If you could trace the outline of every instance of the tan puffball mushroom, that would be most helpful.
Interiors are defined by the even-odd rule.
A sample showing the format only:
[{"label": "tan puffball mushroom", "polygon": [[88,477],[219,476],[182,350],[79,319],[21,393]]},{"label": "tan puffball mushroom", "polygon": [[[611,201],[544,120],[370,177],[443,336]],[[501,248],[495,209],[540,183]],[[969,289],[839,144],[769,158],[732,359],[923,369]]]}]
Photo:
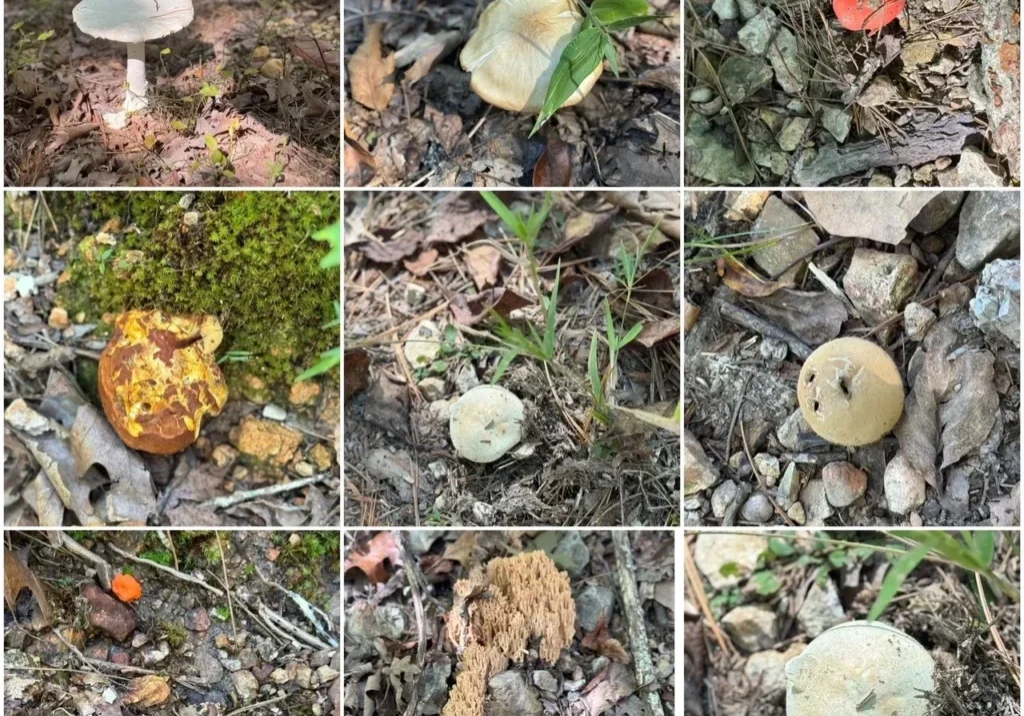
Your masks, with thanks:
[{"label": "tan puffball mushroom", "polygon": [[478,463],[491,463],[502,457],[521,440],[524,415],[524,406],[517,396],[506,389],[498,386],[485,385],[472,388],[450,407],[450,437],[459,457]]},{"label": "tan puffball mushroom", "polygon": [[876,442],[893,429],[902,415],[904,403],[903,383],[896,365],[884,350],[872,342],[857,338],[845,337],[823,344],[807,358],[800,373],[797,391],[799,404],[805,420],[818,435],[832,443],[845,446],[858,446]]},{"label": "tan puffball mushroom", "polygon": [[[575,6],[575,0],[495,0],[482,13],[477,27],[460,54],[460,62],[464,70],[471,72],[471,88],[485,101],[500,108],[526,114],[536,114],[541,111],[551,79],[563,51],[578,31],[583,21]],[[603,62],[581,82],[578,88],[561,107],[577,105],[592,88],[602,74]]]}]

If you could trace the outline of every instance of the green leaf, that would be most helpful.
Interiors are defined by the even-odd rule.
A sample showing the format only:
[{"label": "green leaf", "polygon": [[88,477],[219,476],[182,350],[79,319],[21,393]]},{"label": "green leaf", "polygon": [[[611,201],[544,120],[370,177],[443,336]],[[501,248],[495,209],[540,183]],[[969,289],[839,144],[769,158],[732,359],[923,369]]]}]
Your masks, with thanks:
[{"label": "green leaf", "polygon": [[789,542],[785,540],[773,537],[769,539],[768,546],[771,553],[777,556],[782,557],[790,556],[796,553],[796,548]]},{"label": "green leaf", "polygon": [[36,41],[43,42],[53,37],[56,32],[52,30],[48,30],[39,34]]},{"label": "green leaf", "polygon": [[341,225],[340,221],[336,221],[335,223],[313,234],[313,238],[317,240],[330,242],[331,250],[320,260],[320,267],[326,269],[340,267],[341,263]]},{"label": "green leaf", "polygon": [[[995,532],[990,530],[978,530],[973,533],[974,552],[981,563],[987,567],[991,567],[995,553]],[[965,538],[972,533],[966,532],[964,534]]]},{"label": "green leaf", "polygon": [[606,34],[598,28],[590,27],[579,32],[563,51],[550,82],[542,109],[531,132],[530,136],[534,135],[577,90],[582,82],[596,69],[603,59]]},{"label": "green leaf", "polygon": [[638,322],[633,326],[619,342],[619,348],[623,348],[634,340],[641,332],[644,326],[643,322]]},{"label": "green leaf", "polygon": [[206,147],[211,153],[219,149],[218,143],[216,139],[213,135],[207,134],[204,137],[204,142]]},{"label": "green leaf", "polygon": [[608,25],[639,16],[645,16],[650,12],[648,2],[644,0],[595,0],[590,7],[590,12],[602,24]]},{"label": "green leaf", "polygon": [[840,568],[849,563],[848,555],[844,550],[838,549],[828,553],[827,558],[830,564],[831,564],[835,567]]},{"label": "green leaf", "polygon": [[340,346],[321,354],[320,360],[315,364],[295,378],[294,383],[302,382],[316,376],[325,373],[341,363],[341,348]]},{"label": "green leaf", "polygon": [[867,617],[867,621],[876,621],[882,614],[912,571],[913,571],[932,548],[926,544],[921,544],[899,558],[890,568],[884,580],[878,595]]},{"label": "green leaf", "polygon": [[604,57],[608,62],[610,68],[615,76],[618,78],[620,74],[619,69],[617,49],[609,36],[606,36],[604,44]]},{"label": "green leaf", "polygon": [[778,576],[770,571],[762,571],[752,575],[752,580],[756,587],[757,594],[764,596],[773,594],[781,589],[782,583]]},{"label": "green leaf", "polygon": [[548,192],[545,196],[540,210],[532,214],[526,224],[526,228],[530,238],[530,249],[532,250],[535,241],[548,216],[553,203],[554,197],[552,193]]},{"label": "green leaf", "polygon": [[513,361],[520,355],[520,350],[511,348],[504,351],[498,364],[491,382],[495,384],[499,381]]},{"label": "green leaf", "polygon": [[170,55],[172,51],[169,47],[166,47],[161,50],[160,55],[163,56]]},{"label": "green leaf", "polygon": [[592,387],[592,392],[596,403],[603,403],[602,394],[602,387],[598,361],[599,359],[599,341],[596,331],[592,336],[588,361],[588,368],[589,376]]},{"label": "green leaf", "polygon": [[617,352],[618,345],[617,336],[614,325],[614,321],[612,316],[608,299],[606,297],[604,304],[605,323],[606,333],[606,337],[613,352]]},{"label": "green leaf", "polygon": [[917,543],[927,545],[958,565],[970,571],[987,571],[987,565],[981,564],[972,551],[965,545],[956,539],[949,533],[941,531],[921,530],[904,531],[892,531],[894,536],[910,540]]},{"label": "green leaf", "polygon": [[527,230],[521,218],[514,212],[505,205],[497,195],[489,191],[485,191],[480,194],[491,208],[502,220],[508,229],[525,242]]},{"label": "green leaf", "polygon": [[209,83],[204,82],[204,83],[200,91],[201,96],[211,98],[221,97],[223,91],[218,87]]},{"label": "green leaf", "polygon": [[741,574],[739,566],[736,562],[727,562],[720,567],[719,572],[723,577],[737,577]]}]

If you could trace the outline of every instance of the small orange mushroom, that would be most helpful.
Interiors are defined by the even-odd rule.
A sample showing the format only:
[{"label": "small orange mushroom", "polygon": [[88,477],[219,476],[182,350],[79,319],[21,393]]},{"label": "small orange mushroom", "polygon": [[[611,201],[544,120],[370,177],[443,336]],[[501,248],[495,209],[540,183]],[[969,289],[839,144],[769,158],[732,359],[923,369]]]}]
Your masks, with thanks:
[{"label": "small orange mushroom", "polygon": [[161,311],[132,310],[118,316],[113,334],[99,361],[99,393],[106,416],[124,443],[134,449],[157,454],[175,454],[196,441],[204,416],[218,416],[227,399],[228,390],[213,353],[224,335],[219,322],[214,316],[172,316]]},{"label": "small orange mushroom", "polygon": [[846,30],[875,32],[896,19],[905,8],[906,0],[833,0],[833,8],[840,23]]},{"label": "small orange mushroom", "polygon": [[142,594],[142,585],[131,575],[119,573],[113,577],[111,584],[111,588],[115,595],[122,601],[128,603],[134,602],[141,598]]}]

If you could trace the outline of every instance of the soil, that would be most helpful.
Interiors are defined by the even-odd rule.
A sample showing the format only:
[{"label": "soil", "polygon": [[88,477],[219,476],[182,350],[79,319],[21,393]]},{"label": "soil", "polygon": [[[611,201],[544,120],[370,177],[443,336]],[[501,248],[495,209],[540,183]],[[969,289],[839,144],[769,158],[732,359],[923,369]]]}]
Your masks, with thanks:
[{"label": "soil", "polygon": [[[295,378],[340,341],[336,329],[325,328],[339,296],[338,273],[318,266],[329,246],[309,236],[335,220],[340,209],[337,194],[66,193],[12,195],[6,206],[5,301],[5,407],[26,416],[45,414],[50,421],[42,442],[17,420],[5,420],[4,471],[7,525],[117,524],[123,522],[180,525],[326,525],[338,523],[340,474],[335,441],[341,424],[337,368],[295,385]],[[215,315],[225,332],[216,354],[229,396],[218,416],[203,420],[198,440],[177,454],[166,456],[128,450],[108,425],[98,395],[98,363],[118,314],[131,309],[160,310],[171,315]],[[45,475],[39,465],[60,462],[59,474]],[[84,430],[85,420],[96,420],[95,430]]]},{"label": "soil", "polygon": [[[92,553],[84,555],[41,539],[42,533],[6,532],[5,536],[7,605],[4,624],[5,666],[5,713],[31,716],[62,710],[112,715],[140,711],[156,716],[200,713],[212,708],[224,712],[247,706],[252,714],[277,714],[281,708],[304,713],[339,713],[340,631],[339,539],[337,533],[224,532],[219,535],[207,532],[65,532],[51,538],[66,546],[69,538]],[[128,604],[113,598],[107,585],[113,573],[131,575],[141,586],[141,597]],[[131,701],[140,688],[137,678],[165,684],[169,691],[149,705]],[[14,559],[40,584],[50,610],[43,610],[35,591],[15,582]],[[109,631],[96,625],[98,613],[110,616]],[[219,595],[181,576],[200,579],[218,591]],[[288,637],[280,624],[290,625],[298,636]],[[115,548],[145,561],[135,562],[118,553]],[[97,594],[109,604],[97,607]],[[225,579],[230,589],[230,599],[223,592]],[[268,622],[267,612],[281,618]]]},{"label": "soil", "polygon": [[[662,525],[678,523],[679,455],[678,424],[670,418],[679,398],[677,194],[557,194],[534,251],[538,282],[531,280],[529,252],[479,196],[421,193],[374,194],[346,193],[345,418],[346,508],[347,524],[446,525],[591,524]],[[459,458],[448,437],[451,405],[471,388],[492,383],[508,389],[525,404],[520,443],[496,461],[482,465]],[[543,305],[559,276],[553,357],[547,362],[520,354],[506,369],[500,365],[508,345],[496,339],[500,323],[487,306],[524,334],[543,336],[547,322]],[[639,322],[644,327],[634,341],[619,350],[615,370],[610,374],[604,302],[607,298],[619,340]],[[594,335],[605,404],[597,417],[588,365]],[[525,214],[544,205],[542,194],[501,194],[505,204]],[[621,258],[635,256],[646,245],[629,292]],[[429,362],[411,364],[409,343],[434,346]],[[424,342],[408,340],[427,329],[438,332]]]},{"label": "soil", "polygon": [[983,187],[1020,185],[1020,51],[1019,4],[1010,0],[917,0],[870,3],[870,7],[902,6],[898,18],[873,33],[841,27],[831,2],[816,0],[778,3],[755,0],[687,0],[685,21],[687,124],[684,134],[684,170],[686,185],[807,186],[904,186]]},{"label": "soil", "polygon": [[339,4],[328,0],[290,0],[267,5],[254,1],[195,0],[195,19],[186,29],[146,45],[150,108],[134,116],[124,130],[105,125],[103,114],[120,111],[125,95],[126,45],[83,35],[71,22],[75,0],[61,0],[43,5],[14,2],[4,5],[7,89],[4,100],[5,186],[338,186],[340,162]]},{"label": "soil", "polygon": [[[436,186],[440,187],[555,186],[678,187],[680,182],[680,1],[651,0],[650,12],[665,17],[613,35],[619,59],[619,78],[606,68],[595,88],[578,106],[559,110],[545,128],[530,138],[535,118],[492,107],[470,89],[470,75],[460,66],[459,55],[486,4],[469,0],[425,4],[409,0],[397,0],[383,9],[373,1],[346,2],[345,31],[346,83],[345,148],[345,186]],[[361,47],[371,51],[372,65],[357,73],[351,58]],[[365,89],[353,94],[353,83]]]},{"label": "soil", "polygon": [[[631,549],[635,563],[635,586],[639,594],[634,625],[643,628],[652,671],[639,688],[635,675],[639,656],[632,642],[612,538],[609,532],[542,532],[528,536],[521,533],[430,530],[399,533],[356,533],[346,547],[346,594],[345,675],[346,713],[427,714],[451,713],[448,695],[464,665],[461,652],[446,636],[445,625],[453,605],[453,585],[493,559],[543,549],[567,575],[578,616],[570,643],[561,650],[557,663],[547,663],[538,656],[538,639],[531,639],[523,658],[492,678],[483,712],[491,715],[556,714],[651,714],[649,700],[656,700],[663,713],[673,713],[675,673],[674,588],[674,540],[670,531],[626,532],[625,549]],[[494,690],[499,680],[506,684],[501,696]],[[373,643],[390,645],[388,650],[373,650]]]},{"label": "soil", "polygon": [[[884,581],[894,570],[898,554],[882,552],[879,548],[909,549],[907,544],[882,532],[865,531],[765,534],[767,546],[751,576],[750,569],[740,570],[737,584],[713,588],[704,575],[699,586],[687,578],[684,608],[686,681],[683,713],[687,716],[737,716],[756,713],[760,716],[786,716],[784,682],[772,689],[768,672],[752,679],[756,672],[746,670],[752,651],[739,647],[721,618],[738,606],[763,607],[776,615],[775,643],[764,651],[794,655],[812,641],[799,614],[812,584],[836,594],[839,601],[827,608],[829,624],[865,619]],[[878,620],[913,636],[935,660],[934,691],[927,699],[933,716],[1015,716],[1019,714],[1020,614],[1019,594],[1015,600],[984,586],[980,577],[936,557],[927,559],[912,570]],[[1019,536],[1013,531],[996,532],[993,571],[1016,588],[1020,583]],[[694,553],[694,536],[688,535],[689,560]],[[947,533],[954,541],[969,532]],[[984,596],[985,607],[979,607],[979,589]]]},{"label": "soil", "polygon": [[[747,219],[728,214],[733,202],[759,193],[762,203],[769,192],[688,193],[684,248],[686,314],[696,318],[685,336],[685,428],[707,458],[688,457],[687,468],[700,462],[706,480],[687,492],[684,505],[687,525],[779,524],[880,525],[1019,525],[1019,350],[1008,335],[981,329],[972,312],[995,256],[966,271],[957,261],[958,249],[983,232],[960,230],[964,204],[941,226],[927,234],[907,229],[900,245],[828,234],[799,195],[773,194],[768,202],[784,197],[802,225],[818,234],[815,251],[796,263],[800,272],[772,283],[757,261],[761,250],[782,251],[787,261],[802,251],[786,247],[794,238],[771,239],[755,221],[761,205]],[[864,338],[882,347],[894,361],[906,396],[902,420],[877,441],[857,447],[843,447],[818,436],[801,416],[797,398],[798,377],[809,352],[837,336]],[[866,311],[853,314],[863,302],[849,273],[856,253],[882,262],[868,273],[873,283],[886,283],[884,262],[901,256],[899,265],[916,264],[912,280],[885,320]],[[969,371],[929,409],[920,408],[919,368],[926,349],[940,350],[951,361],[971,351],[993,367],[990,371]],[[922,459],[921,499],[894,513],[889,483],[898,456],[914,449],[911,443],[930,446],[932,462]],[[818,485],[828,468],[867,473],[856,499],[825,502],[821,491],[820,509],[812,511],[804,487]],[[957,457],[948,452],[976,422],[948,412],[957,392],[980,405],[982,393],[986,396],[986,433],[967,440],[972,446]],[[922,335],[909,336],[907,305],[927,306],[935,325]],[[741,510],[750,494],[764,503],[763,515],[753,519]],[[847,217],[851,237],[871,223],[868,214]],[[781,497],[783,478],[791,466],[796,472],[790,501]],[[1019,257],[1019,235],[1010,235],[1003,255]],[[787,514],[793,500],[801,500],[804,514]],[[729,495],[738,487],[739,503],[729,510]],[[810,259],[817,271],[800,269]],[[881,206],[873,213],[884,216],[889,210]],[[999,265],[1020,266],[1015,259]],[[892,194],[893,207],[903,200]]]}]

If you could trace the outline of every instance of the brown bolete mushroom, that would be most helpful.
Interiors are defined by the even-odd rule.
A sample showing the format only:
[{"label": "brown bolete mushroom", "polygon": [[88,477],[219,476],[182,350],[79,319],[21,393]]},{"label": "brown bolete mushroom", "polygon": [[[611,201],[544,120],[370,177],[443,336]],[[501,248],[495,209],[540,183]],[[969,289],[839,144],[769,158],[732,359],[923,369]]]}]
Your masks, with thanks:
[{"label": "brown bolete mushroom", "polygon": [[832,443],[845,446],[857,446],[873,443],[893,429],[903,413],[904,395],[902,380],[896,365],[884,350],[872,342],[858,338],[844,337],[823,344],[807,358],[800,373],[797,391],[802,414],[809,425],[818,435]]},{"label": "brown bolete mushroom", "polygon": [[[584,19],[575,8],[575,0],[495,0],[482,12],[477,28],[460,53],[460,63],[471,75],[471,89],[487,102],[503,109],[528,114],[541,112],[551,79],[564,49],[577,33]],[[582,81],[562,107],[578,104],[591,89],[602,74],[604,63],[599,63],[596,69]]]},{"label": "brown bolete mushroom", "polygon": [[132,310],[119,315],[115,323],[114,332],[101,356],[99,364],[99,393],[106,416],[124,443],[133,449],[158,454],[171,454],[181,451],[197,439],[204,416],[218,416],[227,399],[228,390],[213,354],[224,335],[219,322],[214,316],[172,316],[158,310],[150,311]]}]

